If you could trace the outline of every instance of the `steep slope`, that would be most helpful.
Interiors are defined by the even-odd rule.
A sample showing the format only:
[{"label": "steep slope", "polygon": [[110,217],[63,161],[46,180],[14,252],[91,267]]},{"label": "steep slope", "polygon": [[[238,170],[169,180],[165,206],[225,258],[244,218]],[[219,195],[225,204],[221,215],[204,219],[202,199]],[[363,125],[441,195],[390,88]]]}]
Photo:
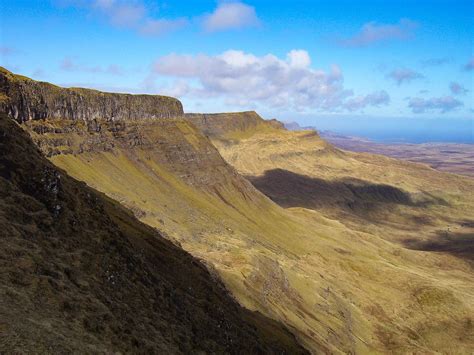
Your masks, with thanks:
[{"label": "steep slope", "polygon": [[[315,131],[288,131],[254,117],[250,126],[241,126],[239,114],[220,114],[219,130],[213,130],[212,122],[196,115],[188,118],[193,121],[199,119],[198,125],[211,139],[225,159],[252,182],[254,186],[295,216],[302,217],[309,229],[311,218],[317,221],[316,233],[330,239],[318,241],[317,253],[323,253],[327,259],[324,270],[330,269],[334,280],[327,290],[336,288],[349,332],[357,333],[366,341],[371,342],[376,336],[389,351],[407,351],[411,343],[423,344],[426,348],[422,352],[431,350],[463,352],[474,344],[471,312],[474,302],[473,264],[474,256],[474,181],[464,177],[438,172],[425,166],[375,155],[346,152],[335,148],[320,138]],[[364,336],[356,315],[359,311],[362,318],[371,319],[370,324],[365,330],[373,334],[371,340]],[[322,249],[325,242],[332,246],[332,250]],[[314,270],[322,270],[318,261],[318,265]],[[309,275],[311,268],[306,267],[306,271]]]},{"label": "steep slope", "polygon": [[[95,125],[69,117],[28,120],[22,124],[50,160],[74,176],[126,205],[143,221],[165,232],[168,237],[205,262],[208,268],[217,272],[231,292],[242,305],[286,324],[308,348],[315,352],[333,353],[410,352],[450,351],[465,352],[473,346],[472,330],[473,296],[472,269],[467,261],[447,255],[422,252],[388,241],[382,228],[360,219],[346,203],[355,199],[355,206],[369,206],[371,201],[390,207],[411,208],[432,196],[412,196],[411,192],[381,180],[370,185],[391,185],[389,190],[384,186],[366,186],[354,175],[349,182],[343,175],[335,190],[326,184],[328,209],[292,207],[283,209],[257,190],[224,160],[205,135],[209,136],[227,160],[251,177],[265,177],[254,173],[262,166],[277,169],[271,163],[273,158],[292,165],[296,174],[303,175],[293,157],[306,154],[295,148],[295,144],[309,151],[314,166],[322,166],[329,175],[331,169],[361,169],[361,173],[371,175],[358,164],[348,165],[346,155],[320,140],[311,132],[298,133],[295,137],[286,136],[278,122],[266,123],[254,111],[245,113],[202,115],[197,114],[175,117],[139,118],[112,120],[107,117],[97,119]],[[285,174],[286,198],[296,197],[314,203],[306,195],[313,191],[311,183],[304,194],[288,185]],[[266,145],[255,144],[253,154],[243,148],[257,137],[265,137]],[[320,146],[326,154],[313,153],[313,144]],[[242,163],[240,149],[251,156]],[[246,171],[240,167],[247,163],[253,168]],[[267,160],[266,146],[271,147],[268,151],[272,159]],[[308,181],[302,180],[302,186],[308,186]],[[283,207],[287,205],[273,196]],[[298,182],[302,176],[292,176]],[[418,233],[424,236],[423,226]]]},{"label": "steep slope", "polygon": [[148,352],[185,353],[202,351],[239,353],[304,352],[291,335],[276,323],[240,308],[198,261],[166,240],[153,229],[139,222],[127,211],[115,202],[59,171],[41,155],[29,138],[12,120],[2,115],[0,119],[0,245],[1,284],[0,289],[0,348],[2,352],[33,352],[37,353],[80,352]]}]

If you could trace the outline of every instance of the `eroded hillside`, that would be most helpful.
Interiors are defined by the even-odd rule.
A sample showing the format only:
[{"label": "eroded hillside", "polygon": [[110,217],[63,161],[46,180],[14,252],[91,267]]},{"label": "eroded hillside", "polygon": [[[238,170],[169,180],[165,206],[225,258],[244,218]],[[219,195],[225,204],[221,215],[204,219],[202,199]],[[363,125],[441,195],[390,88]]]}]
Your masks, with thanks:
[{"label": "eroded hillside", "polygon": [[305,352],[289,333],[277,323],[240,308],[216,279],[194,258],[165,239],[155,230],[141,223],[119,204],[70,177],[55,167],[42,156],[24,131],[3,113],[0,117],[0,258],[1,262],[0,309],[0,350],[6,353],[59,353],[78,352],[85,353],[140,352],[162,353],[223,352],[239,353],[243,349],[251,353],[280,352]]},{"label": "eroded hillside", "polygon": [[[251,111],[240,114],[201,115],[197,114],[173,117],[137,117],[113,120],[107,115],[93,118],[54,117],[27,121],[22,125],[53,163],[128,207],[144,222],[165,232],[168,237],[205,262],[211,270],[215,270],[240,303],[251,310],[259,310],[267,316],[285,323],[308,348],[315,352],[337,353],[458,351],[465,352],[473,346],[474,286],[472,280],[472,267],[464,258],[422,251],[425,240],[431,243],[432,232],[442,229],[448,217],[465,224],[456,233],[468,233],[472,200],[470,183],[447,174],[433,174],[429,168],[412,178],[418,166],[389,159],[340,151],[318,138],[314,132],[288,133],[275,121],[268,123]],[[259,190],[239,174],[245,174]],[[401,243],[411,239],[416,246]]]}]

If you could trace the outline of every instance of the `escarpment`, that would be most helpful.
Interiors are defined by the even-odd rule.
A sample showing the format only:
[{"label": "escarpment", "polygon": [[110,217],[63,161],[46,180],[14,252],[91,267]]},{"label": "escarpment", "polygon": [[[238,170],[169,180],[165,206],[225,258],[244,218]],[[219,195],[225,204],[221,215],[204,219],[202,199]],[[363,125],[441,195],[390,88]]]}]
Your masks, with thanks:
[{"label": "escarpment", "polygon": [[106,93],[88,89],[74,88],[62,88],[48,83],[35,81],[12,73],[0,67],[0,110],[6,113],[19,122],[49,118],[71,120],[82,120],[88,122],[99,120],[113,121],[120,120],[157,119],[178,116],[183,114],[183,108],[181,102],[175,98],[153,95],[138,95]]},{"label": "escarpment", "polygon": [[103,154],[115,154],[122,153],[138,163],[140,160],[151,161],[165,168],[186,183],[209,191],[227,184],[234,184],[245,192],[251,186],[248,182],[240,177],[222,158],[215,147],[189,122],[180,118],[168,118],[161,120],[147,119],[124,121],[109,121],[103,120],[85,121],[79,121],[52,119],[27,121],[22,125],[31,135],[34,141],[46,156],[57,161],[75,157],[91,157]]},{"label": "escarpment", "polygon": [[186,113],[184,117],[191,122],[207,136],[214,138],[223,138],[227,136],[231,137],[233,135],[238,136],[244,134],[246,132],[261,129],[284,129],[284,125],[280,122],[276,120],[265,120],[254,111],[247,111],[245,112],[217,113]]},{"label": "escarpment", "polygon": [[135,160],[139,160],[137,154],[145,155],[188,184],[213,191],[224,185],[235,185],[245,193],[251,186],[248,182],[240,177],[222,158],[216,149],[189,120],[184,119],[181,101],[174,98],[154,95],[135,95],[106,93],[88,89],[62,88],[48,83],[38,82],[12,73],[4,69],[0,69],[0,110],[21,123],[23,128],[29,132],[36,144],[47,157],[52,158],[56,156],[111,153],[116,154],[120,152]]},{"label": "escarpment", "polygon": [[[122,119],[84,109],[83,119],[46,113],[47,118],[28,119],[16,119],[53,164],[127,207],[140,219],[205,263],[224,283],[241,305],[285,324],[307,348],[316,353],[467,353],[473,348],[472,323],[474,292],[471,266],[463,258],[465,254],[442,252],[468,243],[471,234],[474,184],[466,179],[436,172],[426,167],[373,155],[351,153],[334,148],[312,131],[287,132],[277,121],[265,121],[254,112],[223,114],[176,114],[150,117],[137,111]],[[21,218],[15,227],[31,234],[47,219],[35,209],[30,215],[39,225],[28,223],[30,217],[11,207],[16,203],[30,201],[21,199],[6,206],[7,218]],[[91,316],[83,321],[88,326],[101,331],[101,320],[111,316],[98,305],[99,320]],[[4,109],[15,119],[14,111],[5,103],[15,102],[4,89],[0,97]],[[44,181],[49,191],[55,191],[57,178],[52,173]],[[62,285],[47,268],[44,276],[55,288]],[[44,112],[40,101],[27,103],[30,112]],[[178,268],[169,277],[185,276],[188,271]],[[21,81],[20,90],[31,79],[15,76],[12,80]],[[28,269],[30,262],[22,259],[18,265],[19,270]],[[53,216],[57,202],[54,198],[47,202]],[[74,309],[76,303],[66,300],[65,309]],[[99,217],[95,214],[94,219],[85,221],[86,227]],[[101,94],[80,88],[84,94]],[[447,224],[452,227],[449,237],[445,231]],[[122,224],[125,231],[130,230],[128,222]],[[21,293],[14,289],[10,299]],[[189,313],[176,311],[186,319]],[[253,180],[253,186],[240,173]],[[27,282],[19,276],[17,283]],[[177,266],[170,262],[171,272]],[[140,233],[134,241],[141,242]],[[78,286],[85,285],[79,277]]]}]

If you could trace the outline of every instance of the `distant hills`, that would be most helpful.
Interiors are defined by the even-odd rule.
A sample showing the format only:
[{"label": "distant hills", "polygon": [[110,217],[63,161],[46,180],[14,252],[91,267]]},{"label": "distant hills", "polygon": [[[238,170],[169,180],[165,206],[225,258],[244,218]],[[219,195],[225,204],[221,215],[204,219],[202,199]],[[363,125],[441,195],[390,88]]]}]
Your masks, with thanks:
[{"label": "distant hills", "polygon": [[405,143],[401,144],[385,143],[379,143],[363,138],[346,136],[327,131],[320,131],[321,136],[339,148],[356,152],[364,152],[376,154],[381,154],[395,158],[400,159],[427,164],[433,168],[442,171],[454,173],[474,177],[474,144],[444,143],[429,143],[417,144]]}]

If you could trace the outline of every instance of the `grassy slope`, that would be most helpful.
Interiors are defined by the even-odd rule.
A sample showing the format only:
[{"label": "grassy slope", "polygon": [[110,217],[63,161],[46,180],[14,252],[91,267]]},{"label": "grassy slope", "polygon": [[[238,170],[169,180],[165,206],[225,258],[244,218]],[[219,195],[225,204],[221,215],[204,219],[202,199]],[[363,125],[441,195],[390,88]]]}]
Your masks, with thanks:
[{"label": "grassy slope", "polygon": [[[214,267],[240,302],[250,309],[257,309],[269,316],[284,322],[296,331],[307,346],[315,350],[364,352],[395,350],[401,352],[410,350],[449,349],[454,346],[461,352],[472,345],[470,318],[473,308],[472,270],[464,261],[447,256],[427,255],[387,241],[383,232],[385,226],[354,221],[347,225],[333,214],[298,208],[284,210],[256,193],[251,201],[233,184],[224,185],[215,192],[189,185],[173,171],[173,164],[160,162],[160,150],[120,149],[116,148],[113,152],[54,156],[52,161],[79,179],[85,181],[135,210],[144,222],[163,230],[182,244],[184,248]],[[245,159],[235,161],[230,158],[243,143],[255,136],[250,132],[231,132],[232,143],[221,140],[218,144],[224,156],[239,168],[237,161],[260,167],[265,165],[265,147],[252,145]],[[288,146],[303,146],[298,138],[278,143],[273,127],[270,134],[261,126],[258,131],[279,147],[271,151],[272,160],[280,159],[297,168],[301,164],[288,158],[300,154],[289,151]],[[337,151],[329,151],[314,161],[312,167],[324,164],[349,171],[359,164],[356,156],[347,156]],[[302,134],[304,140],[316,139],[306,133]],[[203,167],[201,173],[216,173]],[[324,142],[317,141],[318,146],[327,147]],[[259,151],[258,162],[252,152]],[[325,177],[331,172],[325,167]],[[240,142],[237,137],[247,137]],[[398,224],[390,230],[397,230]]]},{"label": "grassy slope", "polygon": [[[333,251],[325,255],[340,266],[334,271],[337,278],[333,285],[341,287],[338,294],[343,295],[342,300],[358,306],[363,316],[381,321],[385,318],[384,327],[373,320],[371,331],[390,349],[400,351],[412,341],[435,350],[463,352],[472,346],[474,340],[470,313],[474,304],[474,284],[472,280],[472,268],[474,236],[474,182],[468,178],[438,172],[425,166],[374,155],[345,152],[335,149],[310,131],[294,132],[276,131],[272,125],[267,132],[262,129],[239,132],[228,132],[212,137],[222,156],[241,173],[249,177],[260,190],[297,216],[316,220],[320,223],[338,222],[346,227],[322,231],[319,225],[316,230],[332,240]],[[370,193],[366,196],[345,195],[348,185],[354,181]],[[391,202],[393,188],[409,198],[410,203]],[[354,296],[368,298],[354,302],[350,299]],[[335,267],[326,265],[324,270]],[[408,339],[399,336],[403,332]]]},{"label": "grassy slope", "polygon": [[304,352],[292,336],[278,324],[258,314],[241,309],[216,279],[193,257],[163,238],[157,231],[142,223],[116,202],[68,176],[45,159],[22,129],[9,118],[2,115],[0,121],[0,352],[11,353],[135,353],[139,352],[158,353],[239,353]]}]

